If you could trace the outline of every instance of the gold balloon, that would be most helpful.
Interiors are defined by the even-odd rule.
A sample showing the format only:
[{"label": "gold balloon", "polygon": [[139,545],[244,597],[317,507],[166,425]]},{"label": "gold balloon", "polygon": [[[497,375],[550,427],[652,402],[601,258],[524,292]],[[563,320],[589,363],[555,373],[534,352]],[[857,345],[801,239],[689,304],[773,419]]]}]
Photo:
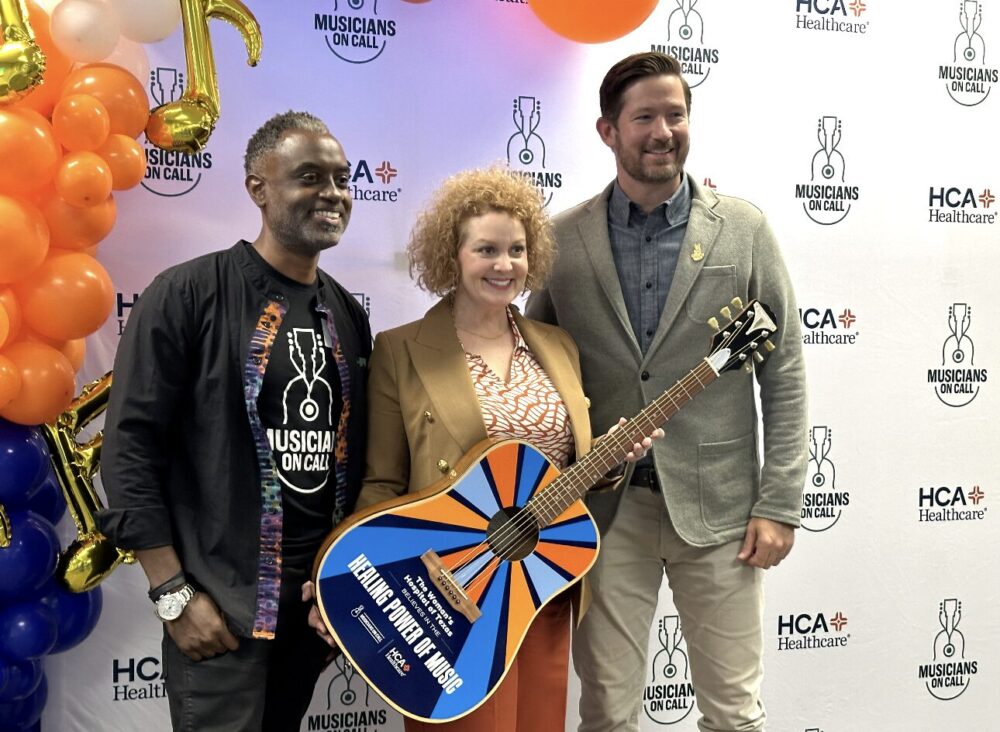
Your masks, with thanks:
[{"label": "gold balloon", "polygon": [[11,542],[11,526],[10,521],[4,506],[0,503],[0,548],[6,548],[10,546]]},{"label": "gold balloon", "polygon": [[33,32],[27,20],[27,11],[22,0],[0,0],[0,35],[4,39],[0,49],[0,104],[16,101],[31,91],[43,81],[43,76],[46,66],[46,56],[35,41]]},{"label": "gold balloon", "polygon": [[77,528],[78,536],[61,555],[56,570],[56,575],[71,592],[83,592],[91,590],[107,577],[119,564],[135,562],[133,553],[116,548],[98,529],[95,514],[102,506],[93,484],[93,477],[99,468],[103,434],[99,433],[84,444],[77,443],[76,437],[82,429],[106,409],[113,377],[110,372],[87,385],[55,422],[40,426],[50,451],[51,461],[67,503],[68,510]]},{"label": "gold balloon", "polygon": [[220,97],[208,23],[209,19],[216,18],[227,21],[236,27],[242,34],[247,51],[249,66],[256,66],[260,57],[262,40],[259,24],[251,12],[238,0],[180,0],[181,4],[188,85],[179,100],[162,105],[152,110],[146,129],[147,139],[154,145],[163,149],[195,153],[205,147],[220,115]]}]

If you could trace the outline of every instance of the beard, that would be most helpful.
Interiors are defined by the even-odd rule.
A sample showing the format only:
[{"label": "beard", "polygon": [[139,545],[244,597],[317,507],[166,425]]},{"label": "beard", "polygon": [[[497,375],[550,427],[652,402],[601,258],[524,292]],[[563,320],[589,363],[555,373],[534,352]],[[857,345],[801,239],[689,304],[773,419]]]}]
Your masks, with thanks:
[{"label": "beard", "polygon": [[274,217],[269,223],[273,235],[287,250],[295,254],[311,257],[337,245],[346,229],[350,216],[345,213],[340,226],[332,226],[326,223],[311,219],[304,223],[287,212],[282,215]]},{"label": "beard", "polygon": [[659,163],[646,159],[641,151],[626,150],[620,147],[616,151],[622,167],[634,180],[643,183],[656,184],[669,182],[679,177],[682,172],[688,153],[688,145],[686,141],[682,146],[676,148],[675,161],[668,163]]}]

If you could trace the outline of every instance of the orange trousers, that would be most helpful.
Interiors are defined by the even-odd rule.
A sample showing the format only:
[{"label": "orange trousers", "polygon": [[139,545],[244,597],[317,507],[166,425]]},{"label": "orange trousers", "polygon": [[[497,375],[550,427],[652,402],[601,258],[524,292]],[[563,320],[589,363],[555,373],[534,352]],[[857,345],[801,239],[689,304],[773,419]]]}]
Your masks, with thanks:
[{"label": "orange trousers", "polygon": [[501,684],[490,698],[469,715],[449,723],[434,724],[404,719],[405,732],[561,732],[565,727],[571,613],[571,604],[568,595],[557,598],[540,612],[529,629],[515,660]]}]

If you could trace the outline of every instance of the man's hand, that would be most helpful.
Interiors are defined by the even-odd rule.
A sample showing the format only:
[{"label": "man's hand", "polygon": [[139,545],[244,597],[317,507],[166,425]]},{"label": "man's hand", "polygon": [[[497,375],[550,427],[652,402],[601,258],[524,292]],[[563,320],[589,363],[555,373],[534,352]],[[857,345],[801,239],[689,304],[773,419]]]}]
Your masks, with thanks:
[{"label": "man's hand", "polygon": [[[650,437],[644,438],[641,443],[634,443],[630,452],[625,455],[625,462],[633,463],[638,461],[643,458],[651,447],[654,440],[663,438],[665,434],[662,428],[656,428]],[[609,436],[615,431],[626,424],[627,420],[623,417],[620,417],[618,423],[611,426],[605,436]]]},{"label": "man's hand", "polygon": [[[332,648],[337,649],[336,643],[328,631],[316,603],[312,602],[308,616],[308,625],[315,630],[318,636]],[[302,602],[308,602],[313,601],[315,597],[315,584],[311,581],[307,581],[302,586]]]},{"label": "man's hand", "polygon": [[751,566],[766,569],[779,564],[790,552],[794,543],[794,528],[786,524],[759,517],[753,517],[748,523],[744,541],[737,558]]},{"label": "man's hand", "polygon": [[214,602],[206,593],[198,591],[188,603],[179,618],[165,623],[168,634],[183,653],[196,662],[228,651],[236,651],[239,646],[239,641],[230,631],[223,616]]}]

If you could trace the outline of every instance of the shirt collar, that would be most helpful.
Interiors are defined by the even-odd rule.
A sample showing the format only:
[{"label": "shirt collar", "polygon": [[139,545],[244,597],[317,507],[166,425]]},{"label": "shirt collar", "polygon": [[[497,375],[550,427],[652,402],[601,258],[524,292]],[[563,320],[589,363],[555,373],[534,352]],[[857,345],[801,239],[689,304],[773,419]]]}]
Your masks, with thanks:
[{"label": "shirt collar", "polygon": [[[682,175],[681,183],[674,195],[656,208],[648,215],[662,218],[665,224],[676,225],[687,221],[690,212],[691,202],[690,186],[686,175]],[[621,188],[616,178],[614,183],[608,205],[608,215],[610,223],[617,226],[627,227],[633,225],[639,224],[646,218],[639,206],[630,200]]]}]

